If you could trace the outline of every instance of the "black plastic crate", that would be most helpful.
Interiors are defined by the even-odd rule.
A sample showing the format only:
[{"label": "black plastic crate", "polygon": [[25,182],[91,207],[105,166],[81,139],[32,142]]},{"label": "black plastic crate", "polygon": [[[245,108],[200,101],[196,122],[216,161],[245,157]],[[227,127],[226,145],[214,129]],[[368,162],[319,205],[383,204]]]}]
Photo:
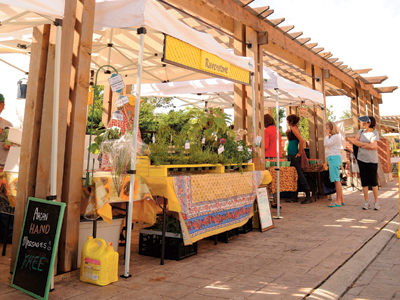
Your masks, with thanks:
[{"label": "black plastic crate", "polygon": [[239,229],[239,233],[242,234],[246,234],[248,232],[253,230],[253,217],[251,217],[248,221],[247,223],[242,226],[237,229]]},{"label": "black plastic crate", "polygon": [[[197,242],[191,245],[185,246],[183,240],[180,236],[180,234],[176,234],[168,232],[166,232],[165,241],[165,259],[178,260],[197,254]],[[161,257],[162,236],[160,231],[156,231],[149,229],[140,229],[139,250],[139,254],[148,256],[157,257]]]},{"label": "black plastic crate", "polygon": [[239,236],[239,228],[236,228],[229,230],[225,232],[221,233],[218,234],[218,241],[222,241],[223,242],[228,243],[228,241]]}]

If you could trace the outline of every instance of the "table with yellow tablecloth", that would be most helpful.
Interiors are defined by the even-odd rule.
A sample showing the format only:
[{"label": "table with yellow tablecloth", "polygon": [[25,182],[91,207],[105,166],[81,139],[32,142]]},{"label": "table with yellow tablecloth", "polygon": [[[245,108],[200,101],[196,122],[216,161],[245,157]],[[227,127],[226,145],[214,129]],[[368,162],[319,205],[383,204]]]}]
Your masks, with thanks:
[{"label": "table with yellow tablecloth", "polygon": [[[180,221],[185,244],[190,244],[207,237],[244,225],[253,214],[252,207],[256,194],[257,187],[262,184],[267,184],[271,182],[271,177],[269,171],[251,171],[253,172],[218,174],[209,174],[162,177],[147,177],[135,176],[135,190],[133,206],[133,221],[144,221],[152,225],[156,219],[156,215],[160,208],[151,195],[157,195],[168,199],[167,209],[178,213]],[[127,201],[129,196],[128,189],[123,189],[128,192],[119,198],[115,193],[112,181],[110,176],[99,176],[95,175],[91,181],[95,188],[92,194],[98,213],[106,220],[111,221],[111,208],[110,203],[115,202]],[[129,184],[128,175],[126,180]]]}]

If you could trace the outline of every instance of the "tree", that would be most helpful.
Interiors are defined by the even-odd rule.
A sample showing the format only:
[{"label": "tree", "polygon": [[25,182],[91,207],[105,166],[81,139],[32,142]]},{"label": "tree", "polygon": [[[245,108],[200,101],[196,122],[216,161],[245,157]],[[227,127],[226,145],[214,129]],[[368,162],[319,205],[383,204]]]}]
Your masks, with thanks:
[{"label": "tree", "polygon": [[336,120],[336,116],[334,114],[333,109],[332,111],[333,105],[328,106],[330,107],[326,107],[326,118],[327,122],[335,122]]},{"label": "tree", "polygon": [[[279,127],[282,132],[282,126],[281,126],[283,118],[285,118],[286,114],[285,116],[285,109],[280,107],[279,110]],[[272,116],[275,122],[275,124],[277,124],[276,117],[276,108],[272,108]]]},{"label": "tree", "polygon": [[351,110],[349,109],[347,109],[343,111],[343,115],[339,118],[342,120],[352,118],[353,115]]}]

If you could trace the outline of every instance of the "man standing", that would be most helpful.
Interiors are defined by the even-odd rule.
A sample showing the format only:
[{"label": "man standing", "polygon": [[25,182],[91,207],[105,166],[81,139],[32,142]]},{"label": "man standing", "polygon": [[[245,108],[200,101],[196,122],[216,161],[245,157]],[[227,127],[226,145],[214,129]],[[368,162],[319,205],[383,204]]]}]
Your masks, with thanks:
[{"label": "man standing", "polygon": [[[8,128],[13,127],[12,123],[8,121],[1,117],[0,118],[0,173],[3,169],[8,155],[9,148],[10,150],[10,145],[6,145],[5,142],[5,128]],[[4,96],[0,93],[0,114],[1,114],[5,107],[5,100]]]}]

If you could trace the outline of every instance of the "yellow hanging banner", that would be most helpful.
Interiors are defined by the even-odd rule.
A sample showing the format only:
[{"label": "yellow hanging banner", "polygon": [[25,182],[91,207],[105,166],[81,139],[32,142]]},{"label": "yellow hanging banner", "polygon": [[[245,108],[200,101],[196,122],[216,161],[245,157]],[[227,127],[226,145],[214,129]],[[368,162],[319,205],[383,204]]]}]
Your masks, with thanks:
[{"label": "yellow hanging banner", "polygon": [[219,77],[226,79],[232,80],[232,81],[248,85],[250,84],[250,71],[235,66],[227,62],[215,55],[206,51],[200,49],[187,43],[165,34],[164,45],[164,52],[162,61],[185,68],[208,74],[212,76]]}]

